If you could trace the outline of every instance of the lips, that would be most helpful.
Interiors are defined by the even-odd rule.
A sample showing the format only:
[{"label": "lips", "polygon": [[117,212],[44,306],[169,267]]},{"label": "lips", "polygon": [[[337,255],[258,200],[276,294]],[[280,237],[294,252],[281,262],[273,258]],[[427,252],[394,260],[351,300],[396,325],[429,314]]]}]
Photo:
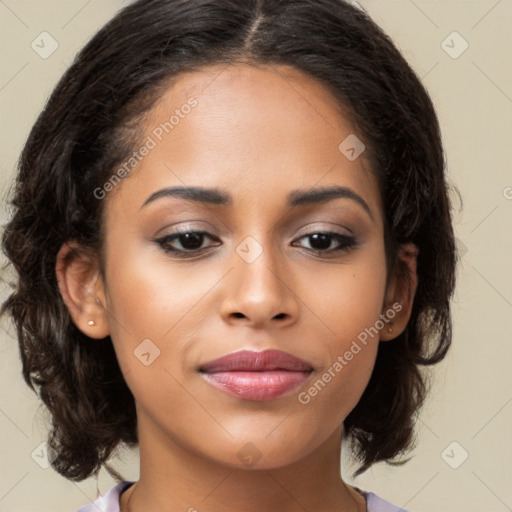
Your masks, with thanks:
[{"label": "lips", "polygon": [[205,364],[200,367],[200,371],[208,373],[230,371],[273,371],[277,370],[294,371],[308,371],[312,370],[312,366],[307,362],[284,352],[273,350],[268,350],[261,352],[256,352],[244,350],[230,354]]},{"label": "lips", "polygon": [[277,350],[268,350],[261,352],[248,351],[244,350],[230,354],[202,365],[199,370],[203,376],[211,385],[233,396],[247,400],[262,401],[276,398],[300,386],[309,376],[313,370],[312,365],[303,360]]}]

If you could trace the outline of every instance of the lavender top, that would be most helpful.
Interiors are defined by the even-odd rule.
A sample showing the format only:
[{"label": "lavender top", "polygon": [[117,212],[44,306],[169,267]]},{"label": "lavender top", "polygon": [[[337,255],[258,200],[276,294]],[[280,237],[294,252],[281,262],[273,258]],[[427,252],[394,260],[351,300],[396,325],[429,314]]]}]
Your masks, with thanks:
[{"label": "lavender top", "polygon": [[[99,497],[92,503],[80,508],[77,512],[120,512],[119,500],[121,493],[129,488],[135,482],[124,481],[119,483],[107,491],[104,495]],[[367,512],[407,512],[406,510],[390,503],[382,499],[372,492],[360,491],[366,499],[367,505]]]}]

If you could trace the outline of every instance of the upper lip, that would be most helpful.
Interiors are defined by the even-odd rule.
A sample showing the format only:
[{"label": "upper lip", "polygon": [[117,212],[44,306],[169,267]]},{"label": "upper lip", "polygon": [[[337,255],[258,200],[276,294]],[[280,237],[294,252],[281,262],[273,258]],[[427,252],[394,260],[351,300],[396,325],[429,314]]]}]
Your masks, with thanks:
[{"label": "upper lip", "polygon": [[200,366],[199,370],[208,373],[228,371],[270,371],[274,370],[301,371],[301,372],[314,370],[311,364],[306,361],[281,351],[275,350],[267,350],[258,352],[246,350],[235,352],[206,363]]}]

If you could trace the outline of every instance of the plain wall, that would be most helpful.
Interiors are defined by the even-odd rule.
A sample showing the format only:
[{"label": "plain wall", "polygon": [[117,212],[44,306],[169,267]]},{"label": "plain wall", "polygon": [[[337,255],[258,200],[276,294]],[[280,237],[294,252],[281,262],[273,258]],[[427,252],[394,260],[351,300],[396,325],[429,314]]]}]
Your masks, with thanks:
[{"label": "plain wall", "polygon": [[[463,199],[463,211],[455,210],[454,221],[462,260],[453,304],[454,324],[453,348],[444,362],[434,371],[434,388],[418,422],[418,445],[408,463],[398,469],[379,464],[355,481],[358,486],[371,490],[397,504],[417,512],[499,512],[512,509],[512,487],[510,483],[512,415],[512,264],[512,29],[512,0],[459,1],[363,0],[359,2],[388,33],[423,80],[438,111],[446,150],[449,180],[457,186]],[[83,44],[125,3],[120,0],[7,0],[0,2],[0,37],[1,45],[0,78],[0,184],[3,201],[14,176],[16,160],[29,131],[52,89]],[[0,512],[70,512],[96,498],[96,479],[75,483],[66,480],[50,468],[44,469],[35,462],[39,444],[45,440],[45,420],[36,397],[22,380],[20,361],[12,324],[4,322],[0,331]],[[30,45],[45,30],[58,42],[58,48],[47,60],[40,57]],[[138,478],[138,454],[129,452],[117,466],[130,481]],[[115,483],[102,471],[98,489],[103,493]],[[2,270],[1,301],[7,296],[9,274]],[[8,220],[4,202],[0,214],[2,225]],[[459,57],[465,39],[469,46]],[[469,457],[460,465],[466,451]]]}]

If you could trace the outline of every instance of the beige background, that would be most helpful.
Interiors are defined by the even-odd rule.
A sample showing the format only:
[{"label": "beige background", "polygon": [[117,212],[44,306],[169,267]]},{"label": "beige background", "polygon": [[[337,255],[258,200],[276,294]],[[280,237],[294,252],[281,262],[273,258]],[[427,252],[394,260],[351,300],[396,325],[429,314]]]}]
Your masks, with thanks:
[{"label": "beige background", "polygon": [[[390,35],[425,82],[438,110],[446,149],[450,180],[458,186],[464,200],[463,210],[454,214],[462,261],[454,304],[454,349],[436,371],[434,389],[418,425],[418,446],[411,461],[401,468],[376,467],[355,482],[412,511],[493,512],[512,510],[511,462],[512,450],[512,380],[510,368],[512,349],[512,169],[512,0],[455,1],[363,0],[359,2]],[[0,67],[0,133],[2,202],[11,181],[16,160],[29,130],[54,85],[81,46],[124,4],[121,0],[70,0],[54,1],[0,0],[0,36],[2,49]],[[12,326],[6,322],[0,330],[0,512],[72,512],[96,497],[96,481],[92,479],[76,484],[37,464],[38,445],[45,439],[44,417],[37,413],[38,401],[21,379],[21,368]],[[60,46],[48,59],[42,59],[30,46],[43,30],[50,33]],[[137,453],[126,453],[124,464],[118,464],[127,479],[138,479]],[[98,482],[102,493],[114,483],[103,471]],[[464,41],[452,32],[457,31],[470,47],[458,57]],[[0,210],[2,225],[7,221],[4,202]],[[7,297],[4,272],[0,299]],[[465,451],[470,455],[456,470],[451,467],[461,463]]]}]

